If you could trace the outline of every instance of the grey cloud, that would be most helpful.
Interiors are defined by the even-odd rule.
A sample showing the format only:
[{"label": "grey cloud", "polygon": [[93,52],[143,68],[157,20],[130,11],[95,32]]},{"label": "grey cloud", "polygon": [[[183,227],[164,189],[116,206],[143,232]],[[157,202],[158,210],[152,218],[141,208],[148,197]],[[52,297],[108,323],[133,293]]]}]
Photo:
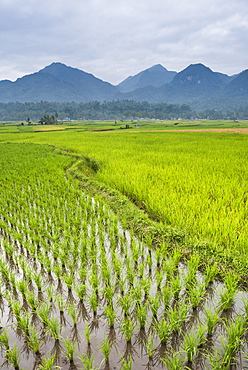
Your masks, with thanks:
[{"label": "grey cloud", "polygon": [[[246,64],[248,59],[247,34],[247,22],[245,17],[248,12],[248,3],[243,0],[193,0],[189,2],[184,0],[155,0],[151,2],[147,0],[91,0],[87,1],[77,0],[45,0],[41,2],[37,0],[2,0],[0,6],[2,20],[0,26],[1,35],[0,48],[0,79],[8,78],[13,79],[22,75],[33,72],[54,61],[59,61],[84,70],[112,83],[118,83],[129,75],[134,74],[157,63],[163,64],[166,68],[179,71],[191,63],[201,62],[213,69],[228,73],[236,73],[243,69],[248,68]],[[239,55],[239,58],[231,58],[232,54]]]}]

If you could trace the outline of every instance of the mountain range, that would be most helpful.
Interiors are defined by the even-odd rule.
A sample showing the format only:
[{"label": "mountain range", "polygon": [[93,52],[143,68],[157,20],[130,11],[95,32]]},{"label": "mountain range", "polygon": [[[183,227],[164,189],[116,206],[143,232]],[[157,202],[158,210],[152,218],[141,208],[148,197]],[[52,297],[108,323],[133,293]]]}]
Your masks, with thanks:
[{"label": "mountain range", "polygon": [[203,109],[209,108],[216,109],[221,109],[227,106],[233,108],[248,104],[248,69],[236,75],[231,76],[218,72],[214,72],[209,68],[202,64],[191,64],[179,73],[173,71],[169,71],[160,64],[158,64],[139,73],[134,76],[130,76],[119,84],[115,86],[79,69],[70,67],[57,61],[35,73],[18,78],[15,82],[7,80],[0,81],[0,102],[37,102],[41,101],[62,102],[68,102],[72,101],[77,102],[125,100],[146,101],[153,103],[167,103],[186,104]]}]

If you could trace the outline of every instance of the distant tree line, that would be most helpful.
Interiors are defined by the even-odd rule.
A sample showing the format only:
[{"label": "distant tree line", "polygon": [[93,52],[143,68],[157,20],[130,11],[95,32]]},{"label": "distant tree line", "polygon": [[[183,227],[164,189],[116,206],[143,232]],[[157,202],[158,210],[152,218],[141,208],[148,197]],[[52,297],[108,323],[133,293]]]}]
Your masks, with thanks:
[{"label": "distant tree line", "polygon": [[176,104],[139,102],[131,100],[121,100],[101,103],[96,101],[85,103],[66,102],[60,103],[43,101],[34,103],[34,102],[21,103],[17,102],[4,103],[0,103],[0,121],[15,121],[26,120],[27,117],[33,121],[39,121],[45,124],[55,124],[57,120],[78,119],[134,119],[138,118],[159,119],[175,119],[179,118],[188,119],[197,118],[220,119],[243,119],[248,118],[248,105],[237,109],[223,111],[216,109],[209,109],[201,111],[192,110],[191,106],[184,104],[180,105]]}]

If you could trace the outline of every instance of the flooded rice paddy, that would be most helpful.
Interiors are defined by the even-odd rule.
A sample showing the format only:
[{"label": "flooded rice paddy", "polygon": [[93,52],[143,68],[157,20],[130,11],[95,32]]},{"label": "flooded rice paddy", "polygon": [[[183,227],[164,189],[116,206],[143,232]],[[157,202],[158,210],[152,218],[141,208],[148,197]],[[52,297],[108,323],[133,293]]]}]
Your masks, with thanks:
[{"label": "flooded rice paddy", "polygon": [[[248,300],[246,293],[238,291],[236,277],[229,274],[223,284],[214,279],[219,270],[214,264],[208,268],[205,275],[198,273],[199,263],[198,257],[192,257],[187,264],[182,263],[180,250],[163,243],[156,249],[147,241],[138,240],[115,216],[106,206],[85,196],[84,206],[77,204],[74,217],[70,216],[70,227],[64,231],[62,222],[51,215],[43,226],[44,232],[35,233],[34,225],[28,217],[13,222],[15,214],[1,215],[0,242],[0,279],[1,283],[0,298],[1,327],[0,334],[0,367],[4,369],[52,369],[56,366],[62,370],[77,369],[136,369],[178,369],[187,367],[191,369],[248,369],[247,338]],[[41,215],[38,204],[32,203],[31,208],[37,223]],[[62,217],[67,218],[67,210]]]}]

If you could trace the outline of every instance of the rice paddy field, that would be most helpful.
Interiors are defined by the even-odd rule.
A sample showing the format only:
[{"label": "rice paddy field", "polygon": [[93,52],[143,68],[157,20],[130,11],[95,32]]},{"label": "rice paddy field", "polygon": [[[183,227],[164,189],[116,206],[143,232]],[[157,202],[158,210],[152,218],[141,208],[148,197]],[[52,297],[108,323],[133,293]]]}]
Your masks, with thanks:
[{"label": "rice paddy field", "polygon": [[[248,251],[247,246],[248,229],[247,224],[248,136],[240,133],[186,132],[135,132],[124,130],[87,132],[78,126],[73,129],[39,132],[15,127],[0,128],[0,185],[1,189],[0,210],[0,298],[1,314],[0,347],[0,366],[5,369],[144,369],[244,369],[248,366],[247,341],[248,299],[246,291]],[[126,203],[135,204],[139,216],[131,224],[128,217],[117,212]],[[105,195],[113,198],[115,194],[120,194],[118,206],[112,208]],[[93,196],[88,184],[98,189]],[[147,217],[146,228],[142,222],[142,216]],[[150,224],[155,233],[147,233]]]}]

